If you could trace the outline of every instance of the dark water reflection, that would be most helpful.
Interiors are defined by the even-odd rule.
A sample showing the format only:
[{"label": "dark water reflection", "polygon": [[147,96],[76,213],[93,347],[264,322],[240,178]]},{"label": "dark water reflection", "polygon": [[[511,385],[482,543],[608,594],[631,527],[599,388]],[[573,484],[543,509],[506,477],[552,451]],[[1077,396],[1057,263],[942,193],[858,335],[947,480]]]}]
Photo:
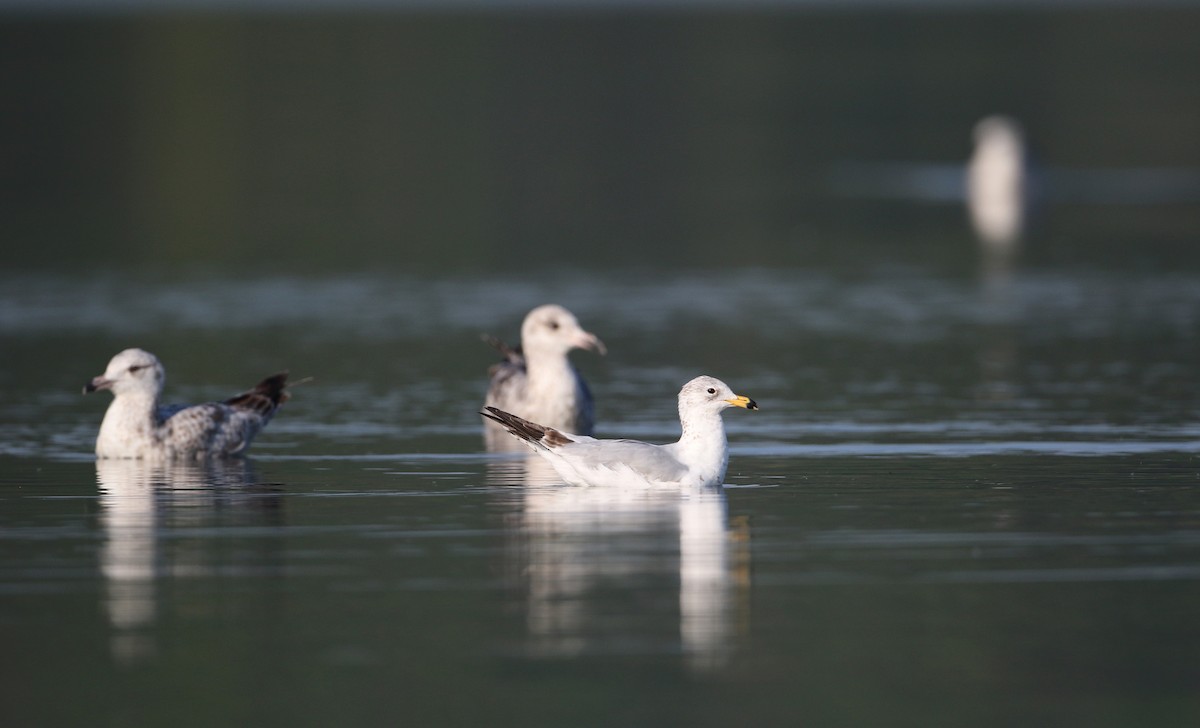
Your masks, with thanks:
[{"label": "dark water reflection", "polygon": [[689,669],[701,671],[717,670],[728,662],[738,631],[745,631],[750,616],[736,607],[745,607],[749,578],[747,529],[731,532],[724,493],[720,490],[691,493],[535,486],[522,488],[519,513],[511,515],[505,541],[505,566],[528,628],[528,640],[519,652],[534,658],[572,658],[601,655],[681,654]]},{"label": "dark water reflection", "polygon": [[159,591],[170,581],[203,578],[231,570],[265,576],[280,569],[269,554],[240,552],[230,563],[227,538],[249,528],[271,528],[284,525],[281,496],[277,487],[258,485],[250,461],[151,463],[133,460],[96,460],[100,511],[98,520],[103,539],[98,564],[105,583],[103,602],[112,630],[113,657],[119,664],[152,659],[156,653],[152,629],[160,609]]},{"label": "dark water reflection", "polygon": [[[6,619],[23,627],[11,637],[13,650],[70,650],[25,670],[17,684],[37,695],[55,689],[64,675],[88,674],[91,710],[158,721],[179,711],[168,690],[196,673],[232,672],[217,693],[204,686],[206,719],[238,716],[252,694],[269,726],[333,719],[339,711],[313,692],[355,696],[361,721],[403,709],[468,724],[537,699],[546,725],[580,712],[578,700],[637,701],[633,715],[686,714],[702,725],[724,722],[732,711],[770,723],[774,715],[883,721],[898,703],[912,716],[939,716],[949,690],[957,710],[978,724],[1154,709],[1185,720],[1200,639],[1191,610],[1200,561],[1200,514],[1194,454],[1164,452],[1153,456],[1005,453],[968,457],[829,453],[811,457],[745,452],[737,437],[728,489],[695,494],[577,489],[530,483],[524,460],[505,457],[287,459],[277,455],[221,471],[194,467],[159,469],[128,463],[9,463],[3,483]],[[445,679],[486,702],[445,702]],[[69,724],[68,705],[19,712]],[[129,706],[120,698],[127,690],[161,696]],[[452,440],[466,449],[475,433]]]}]

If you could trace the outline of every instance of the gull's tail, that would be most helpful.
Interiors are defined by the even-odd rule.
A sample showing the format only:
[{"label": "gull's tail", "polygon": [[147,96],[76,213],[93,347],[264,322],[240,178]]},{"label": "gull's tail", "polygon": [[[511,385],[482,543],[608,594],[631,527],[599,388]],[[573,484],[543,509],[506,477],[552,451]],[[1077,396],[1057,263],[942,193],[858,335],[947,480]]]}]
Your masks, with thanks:
[{"label": "gull's tail", "polygon": [[521,347],[511,347],[502,340],[497,337],[485,333],[481,335],[481,339],[490,346],[496,349],[503,356],[505,360],[512,363],[523,364],[524,359]]},{"label": "gull's tail", "polygon": [[499,423],[513,436],[534,446],[550,449],[574,442],[570,438],[557,430],[526,420],[492,406],[487,406],[481,415]]},{"label": "gull's tail", "polygon": [[288,372],[284,371],[266,378],[259,383],[251,390],[235,396],[223,402],[227,405],[237,409],[257,412],[264,417],[270,417],[278,407],[287,401],[291,397],[286,388]]}]

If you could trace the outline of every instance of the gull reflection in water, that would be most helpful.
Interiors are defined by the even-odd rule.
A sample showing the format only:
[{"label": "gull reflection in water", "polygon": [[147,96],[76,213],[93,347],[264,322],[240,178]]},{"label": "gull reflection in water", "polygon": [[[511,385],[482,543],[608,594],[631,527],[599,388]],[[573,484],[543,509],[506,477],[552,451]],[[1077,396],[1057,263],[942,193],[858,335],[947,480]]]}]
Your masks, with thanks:
[{"label": "gull reflection in water", "polygon": [[[563,486],[563,481],[548,461],[529,450],[527,446],[521,444],[521,451],[492,458],[487,462],[487,482],[492,485],[515,486]],[[517,441],[505,433],[510,440]]]},{"label": "gull reflection in water", "polygon": [[748,532],[743,523],[731,531],[727,523],[725,494],[722,488],[691,492],[568,487],[527,485],[521,492],[520,513],[509,536],[508,561],[509,581],[519,590],[530,639],[524,651],[536,657],[570,657],[589,654],[681,653],[688,669],[713,672],[727,663],[737,636],[746,624],[748,580]]},{"label": "gull reflection in water", "polygon": [[280,502],[278,493],[246,490],[255,481],[249,460],[202,462],[150,462],[128,459],[99,459],[96,463],[100,505],[99,521],[105,538],[99,554],[100,570],[106,584],[102,606],[113,629],[111,647],[115,661],[129,663],[154,657],[155,645],[151,631],[159,612],[157,588],[163,578],[205,575],[213,571],[206,548],[214,539],[174,539],[168,552],[161,535],[170,528],[207,526],[224,522],[224,512],[251,512],[255,520],[276,520]]}]

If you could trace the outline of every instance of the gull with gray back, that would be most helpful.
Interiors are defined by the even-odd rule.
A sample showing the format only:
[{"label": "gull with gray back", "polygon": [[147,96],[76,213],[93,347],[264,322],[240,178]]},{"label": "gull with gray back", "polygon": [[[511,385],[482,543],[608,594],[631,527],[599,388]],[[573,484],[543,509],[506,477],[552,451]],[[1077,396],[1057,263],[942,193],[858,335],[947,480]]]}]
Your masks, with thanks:
[{"label": "gull with gray back", "polygon": [[727,442],[721,412],[730,406],[756,410],[758,405],[748,397],[735,395],[725,383],[710,376],[700,376],[684,385],[677,398],[682,431],[679,441],[665,445],[658,445],[632,440],[605,440],[571,434],[524,419],[494,407],[487,407],[481,414],[495,422],[550,463],[565,482],[571,485],[700,488],[722,485],[728,461]]},{"label": "gull with gray back", "polygon": [[[504,360],[489,369],[490,381],[484,404],[568,433],[590,435],[594,425],[594,403],[586,383],[567,357],[572,349],[586,349],[605,355],[605,346],[596,335],[583,329],[573,314],[561,306],[550,304],[535,308],[525,316],[521,331],[521,347],[514,349],[491,337],[484,337],[504,355]],[[489,449],[503,449],[510,442],[503,429],[489,420],[485,422],[485,438]]]}]

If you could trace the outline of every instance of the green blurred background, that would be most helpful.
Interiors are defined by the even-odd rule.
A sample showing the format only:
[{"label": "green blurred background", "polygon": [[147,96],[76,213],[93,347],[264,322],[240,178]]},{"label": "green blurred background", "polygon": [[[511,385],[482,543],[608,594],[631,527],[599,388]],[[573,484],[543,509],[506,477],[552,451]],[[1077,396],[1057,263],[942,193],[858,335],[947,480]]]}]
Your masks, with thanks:
[{"label": "green blurred background", "polygon": [[443,12],[379,3],[339,10],[327,4],[246,3],[169,11],[158,4],[20,3],[0,3],[0,219],[4,220],[0,265],[10,270],[83,267],[198,266],[253,272],[353,270],[520,270],[544,266],[723,267],[733,265],[816,265],[888,260],[955,269],[975,260],[962,207],[951,202],[848,195],[833,182],[844,164],[866,163],[960,164],[970,152],[970,128],[982,116],[1000,112],[1021,120],[1043,164],[1077,170],[1170,169],[1193,181],[1163,199],[1048,204],[1041,209],[1026,252],[1027,262],[1176,268],[1200,264],[1200,197],[1193,184],[1200,160],[1200,6],[1194,3],[815,3],[592,4],[566,12],[541,5],[455,4]]}]

